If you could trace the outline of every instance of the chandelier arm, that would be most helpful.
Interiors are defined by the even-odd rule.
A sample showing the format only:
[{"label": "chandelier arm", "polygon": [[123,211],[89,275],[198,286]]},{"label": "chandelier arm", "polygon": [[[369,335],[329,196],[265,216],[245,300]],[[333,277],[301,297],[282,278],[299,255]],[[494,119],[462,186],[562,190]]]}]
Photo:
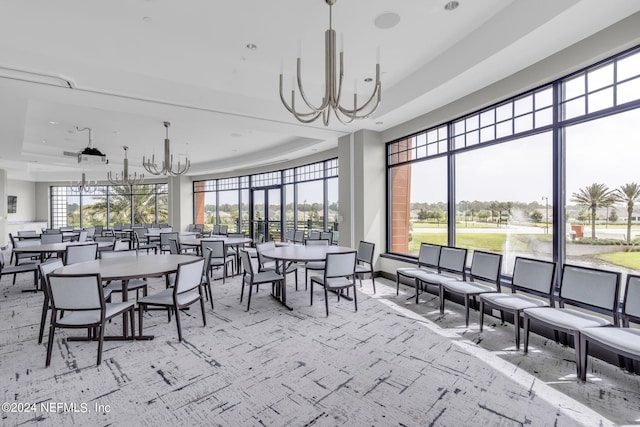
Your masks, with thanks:
[{"label": "chandelier arm", "polygon": [[329,104],[329,98],[327,95],[329,92],[328,85],[325,89],[325,97],[320,107],[315,107],[307,98],[302,86],[301,63],[301,58],[297,58],[297,83],[300,93],[302,99],[309,109],[314,113],[325,109]]},{"label": "chandelier arm", "polygon": [[290,106],[284,98],[283,90],[282,92],[283,85],[282,84],[283,80],[283,76],[284,75],[280,74],[280,98],[282,103],[289,112],[295,116],[305,117],[314,116],[317,118],[317,112],[315,111],[304,113],[295,111],[295,90],[292,90],[291,97],[292,101]]},{"label": "chandelier arm", "polygon": [[334,109],[340,106],[340,102],[342,95],[343,79],[344,75],[343,58],[343,52],[340,52],[339,57],[339,80],[337,96],[333,96],[335,101]]},{"label": "chandelier arm", "polygon": [[381,98],[381,86],[382,85],[378,84],[369,98],[364,104],[358,107],[354,104],[354,109],[349,109],[345,107],[339,106],[337,107],[343,114],[348,115],[356,115],[366,109],[373,100],[376,97],[376,102],[374,107],[366,114],[361,116],[357,116],[356,118],[366,118],[376,110],[380,102]]}]

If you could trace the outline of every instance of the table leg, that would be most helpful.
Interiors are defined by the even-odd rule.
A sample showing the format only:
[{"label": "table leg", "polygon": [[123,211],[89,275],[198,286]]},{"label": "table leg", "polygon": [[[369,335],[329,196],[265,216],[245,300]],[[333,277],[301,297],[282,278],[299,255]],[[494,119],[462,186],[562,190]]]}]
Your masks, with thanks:
[{"label": "table leg", "polygon": [[[286,299],[286,274],[282,274],[283,278],[282,284],[279,295],[278,294],[274,295],[272,292],[272,297],[273,297],[288,309],[293,311],[293,307],[287,304]],[[281,265],[281,261],[276,261],[276,271],[284,271],[280,268],[285,266],[285,262],[283,260]]]}]

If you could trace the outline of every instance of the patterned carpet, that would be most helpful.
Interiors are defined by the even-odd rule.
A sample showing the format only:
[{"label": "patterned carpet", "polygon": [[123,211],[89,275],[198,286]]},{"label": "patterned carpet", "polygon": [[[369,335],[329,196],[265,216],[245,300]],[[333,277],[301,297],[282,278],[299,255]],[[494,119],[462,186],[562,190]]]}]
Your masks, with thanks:
[{"label": "patterned carpet", "polygon": [[[401,425],[408,426],[615,425],[632,424],[640,420],[640,378],[599,360],[589,360],[589,382],[576,382],[573,350],[537,336],[532,336],[533,351],[527,356],[513,348],[513,326],[489,317],[484,334],[478,332],[476,323],[464,329],[462,306],[448,302],[445,316],[439,316],[436,299],[426,293],[420,306],[405,300],[411,291],[395,297],[395,284],[383,279],[376,280],[378,294],[373,295],[369,279],[358,294],[358,312],[352,302],[330,297],[330,317],[325,317],[322,290],[314,291],[314,305],[309,307],[309,291],[295,291],[291,280],[288,295],[294,311],[287,310],[270,297],[266,287],[253,297],[251,310],[239,302],[240,278],[213,282],[215,311],[207,304],[207,327],[203,327],[198,305],[181,315],[184,341],[178,343],[175,321],[168,323],[165,312],[147,312],[144,319],[145,333],[156,335],[154,341],[105,341],[102,366],[95,367],[97,343],[65,342],[71,331],[56,332],[51,367],[45,368],[46,343],[36,344],[43,294],[20,292],[31,287],[26,274],[13,285],[11,276],[2,277],[0,284],[0,373],[4,400],[11,410],[29,402],[31,412],[6,412],[3,405],[2,425],[115,425],[330,426]],[[106,329],[114,335],[121,330],[121,319],[117,319]],[[151,280],[156,291],[164,288],[164,280]],[[302,285],[305,275],[301,268],[299,279]],[[472,322],[477,322],[477,313],[472,313]]]}]

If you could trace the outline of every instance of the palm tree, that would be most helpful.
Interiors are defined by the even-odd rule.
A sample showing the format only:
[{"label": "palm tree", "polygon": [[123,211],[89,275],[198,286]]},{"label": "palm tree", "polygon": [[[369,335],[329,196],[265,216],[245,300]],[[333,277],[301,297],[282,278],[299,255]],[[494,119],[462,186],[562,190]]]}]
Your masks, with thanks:
[{"label": "palm tree", "polygon": [[622,185],[616,191],[616,195],[619,202],[626,204],[627,208],[627,244],[631,244],[631,232],[632,216],[635,202],[640,201],[640,185],[634,182]]},{"label": "palm tree", "polygon": [[613,203],[617,198],[615,190],[611,190],[604,184],[595,183],[591,185],[580,189],[577,193],[573,193],[571,200],[591,210],[592,239],[595,239],[595,232],[596,212],[597,208]]}]

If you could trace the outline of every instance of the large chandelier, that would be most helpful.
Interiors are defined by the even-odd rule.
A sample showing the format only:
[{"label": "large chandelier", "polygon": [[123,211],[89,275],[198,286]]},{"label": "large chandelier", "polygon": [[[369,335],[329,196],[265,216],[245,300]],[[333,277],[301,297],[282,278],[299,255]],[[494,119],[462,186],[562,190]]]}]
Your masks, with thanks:
[{"label": "large chandelier", "polygon": [[142,173],[139,177],[135,172],[133,176],[129,174],[128,167],[128,162],[127,153],[128,147],[123,145],[124,153],[125,151],[123,170],[122,174],[117,173],[113,176],[111,172],[109,172],[107,177],[109,182],[114,185],[119,186],[130,186],[137,185],[142,183],[144,179],[144,175]]},{"label": "large chandelier", "polygon": [[93,180],[94,181],[87,180],[84,172],[83,171],[81,180],[77,182],[71,182],[70,185],[71,190],[74,192],[89,194],[95,192],[97,188],[97,181]]},{"label": "large chandelier", "polygon": [[164,122],[164,126],[166,129],[166,136],[164,142],[164,159],[162,163],[162,167],[160,169],[156,164],[154,154],[150,160],[143,156],[143,165],[146,171],[154,175],[167,175],[176,176],[184,174],[190,169],[190,161],[187,156],[183,165],[178,159],[178,164],[174,166],[173,161],[173,156],[170,150],[170,142],[168,134],[168,130],[170,126],[170,122]]},{"label": "large chandelier", "polygon": [[377,108],[381,100],[380,64],[378,59],[376,66],[376,73],[375,86],[373,92],[367,101],[358,108],[357,93],[354,89],[353,104],[352,109],[340,105],[344,72],[343,62],[343,50],[339,54],[339,76],[336,76],[336,33],[332,26],[332,17],[331,12],[336,0],[324,0],[330,6],[329,21],[329,29],[325,31],[325,92],[321,106],[314,106],[307,98],[302,87],[301,64],[301,58],[297,57],[297,86],[302,100],[309,111],[303,112],[297,110],[295,105],[296,95],[295,83],[291,93],[291,100],[290,104],[285,100],[283,92],[283,73],[279,77],[280,98],[286,109],[299,121],[303,123],[309,123],[315,121],[321,114],[324,125],[328,126],[330,114],[332,110],[339,121],[344,124],[350,123],[357,119],[363,119],[369,117]]}]

